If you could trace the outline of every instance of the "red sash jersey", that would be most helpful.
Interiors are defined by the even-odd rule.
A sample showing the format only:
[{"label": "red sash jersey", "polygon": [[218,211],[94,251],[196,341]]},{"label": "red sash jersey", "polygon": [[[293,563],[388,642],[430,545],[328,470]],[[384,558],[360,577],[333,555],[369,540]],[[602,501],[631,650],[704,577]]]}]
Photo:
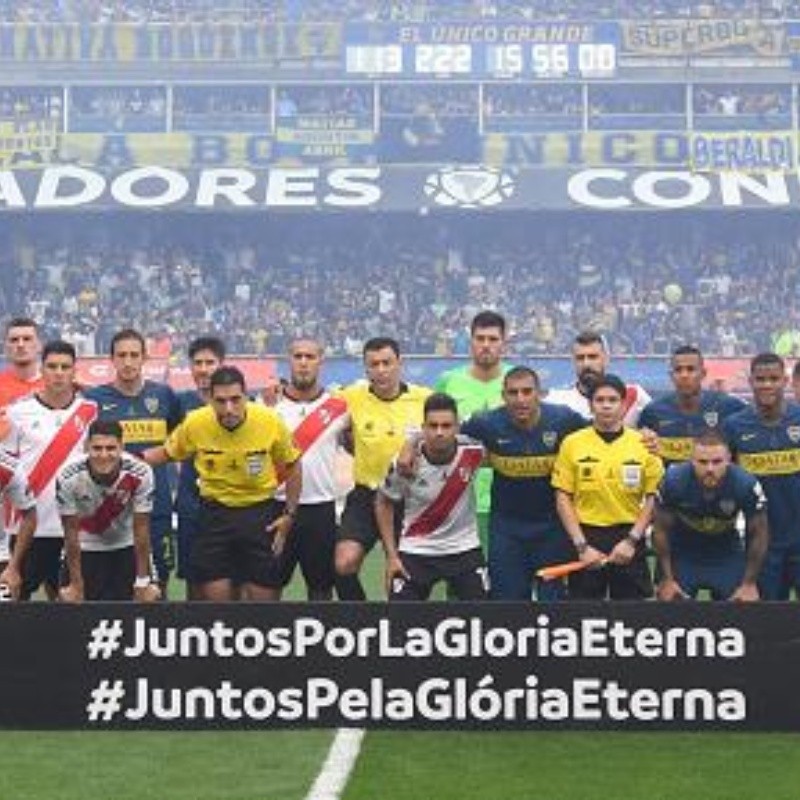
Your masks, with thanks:
[{"label": "red sash jersey", "polygon": [[470,489],[486,452],[480,444],[459,442],[454,459],[446,464],[433,464],[421,454],[416,475],[408,479],[397,472],[395,460],[384,482],[377,490],[394,501],[405,500],[404,522],[398,547],[399,552],[427,556],[453,555],[480,548],[477,524],[475,493]]},{"label": "red sash jersey", "polygon": [[[35,394],[13,404],[7,412],[10,429],[2,445],[8,450],[17,455],[27,475],[31,490],[37,501],[37,522],[36,537],[62,538],[63,531],[56,503],[56,483],[57,473],[64,465],[83,457],[86,434],[89,426],[97,416],[98,410],[95,403],[77,395],[67,408],[58,409],[48,406]],[[8,520],[10,533],[16,531],[18,521],[12,517]]]},{"label": "red sash jersey", "polygon": [[[336,500],[339,493],[335,473],[335,459],[339,446],[340,435],[351,425],[347,403],[343,398],[333,396],[324,390],[318,397],[310,401],[297,401],[285,396],[276,404],[275,410],[292,432],[295,444],[302,451],[302,464],[303,483],[300,504],[317,504]],[[285,489],[282,485],[276,492],[276,499],[285,501]]]},{"label": "red sash jersey", "polygon": [[154,479],[151,467],[132,455],[123,453],[119,474],[113,484],[107,485],[96,482],[90,473],[87,457],[66,466],[59,473],[57,487],[57,509],[62,516],[79,516],[80,543],[82,551],[110,551],[134,546],[133,513],[151,513],[153,508]]}]

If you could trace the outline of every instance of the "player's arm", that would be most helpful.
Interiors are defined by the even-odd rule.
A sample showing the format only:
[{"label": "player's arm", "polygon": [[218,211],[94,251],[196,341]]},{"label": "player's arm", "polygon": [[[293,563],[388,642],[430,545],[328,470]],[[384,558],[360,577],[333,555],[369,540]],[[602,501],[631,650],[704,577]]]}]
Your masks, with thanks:
[{"label": "player's arm", "polygon": [[652,536],[652,542],[658,561],[661,578],[657,587],[657,599],[664,601],[670,601],[687,598],[684,592],[676,579],[671,555],[670,538],[675,522],[674,514],[657,498],[653,519]]},{"label": "player's arm", "polygon": [[760,599],[757,583],[757,579],[762,567],[769,543],[768,520],[766,511],[761,511],[751,517],[747,523],[747,544],[745,568],[742,581],[731,596],[729,600],[749,602]]},{"label": "player's arm", "polygon": [[608,557],[609,563],[623,566],[629,564],[635,555],[637,546],[644,540],[646,532],[652,521],[655,504],[655,495],[647,494],[636,519],[630,529],[629,534],[615,545]]},{"label": "player's arm", "polygon": [[268,532],[273,533],[272,550],[277,555],[282,552],[298,511],[302,489],[302,465],[301,452],[294,443],[292,434],[285,422],[276,413],[277,435],[270,452],[273,462],[284,469],[286,499],[283,513],[267,527]]},{"label": "player's arm", "polygon": [[161,593],[157,584],[152,581],[150,569],[151,562],[150,529],[150,512],[134,511],[132,520],[133,528],[135,568],[136,572],[133,588],[133,597],[136,602],[154,602],[160,599]]},{"label": "player's arm", "polygon": [[385,570],[385,586],[388,595],[391,591],[392,581],[398,577],[410,578],[398,553],[394,530],[395,508],[393,498],[385,491],[392,479],[388,478],[386,488],[382,487],[375,494],[375,518],[384,551],[386,561]]},{"label": "player's arm", "polygon": [[59,596],[62,601],[75,603],[84,601],[84,586],[81,563],[81,551],[79,537],[79,517],[75,514],[61,514],[61,518],[64,535],[64,555],[69,578],[69,583],[60,590]]},{"label": "player's arm", "polygon": [[587,564],[602,563],[606,558],[605,554],[589,545],[580,523],[572,494],[562,489],[556,489],[556,510],[563,526],[571,540],[580,560]]},{"label": "player's arm", "polygon": [[190,423],[191,416],[176,427],[169,435],[164,444],[149,448],[143,451],[139,457],[152,467],[160,466],[171,461],[183,461],[195,456],[197,449]]},{"label": "player's arm", "polygon": [[37,523],[36,505],[26,509],[20,509],[21,517],[20,524],[16,535],[15,544],[8,563],[0,575],[0,584],[6,585],[14,599],[18,599],[22,585],[22,566],[24,558],[30,547],[33,540]]}]

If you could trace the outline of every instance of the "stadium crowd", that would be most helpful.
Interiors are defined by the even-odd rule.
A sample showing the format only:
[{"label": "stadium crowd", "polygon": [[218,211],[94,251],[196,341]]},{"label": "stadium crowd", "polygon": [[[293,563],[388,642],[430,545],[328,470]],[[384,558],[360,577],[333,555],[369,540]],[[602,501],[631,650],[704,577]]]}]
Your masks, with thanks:
[{"label": "stadium crowd", "polygon": [[23,220],[0,222],[5,247],[0,256],[0,308],[4,318],[21,310],[38,320],[48,335],[62,333],[76,343],[81,353],[105,352],[114,327],[127,322],[183,353],[188,336],[199,329],[223,332],[232,353],[282,353],[288,340],[301,330],[323,338],[333,354],[358,354],[365,339],[390,329],[408,353],[465,354],[468,320],[480,307],[503,308],[510,321],[512,352],[523,355],[565,353],[575,332],[588,327],[607,333],[617,353],[666,354],[681,341],[695,341],[706,353],[735,356],[777,347],[785,354],[800,349],[800,233],[791,218],[731,218],[710,213],[691,219],[625,218],[627,235],[621,240],[605,220],[583,215],[544,215],[532,224],[513,215],[464,220],[400,215],[380,219],[356,217],[357,238],[351,218],[319,216],[311,227],[306,220],[203,219],[201,227],[193,217],[149,218],[146,226],[136,217],[120,217],[108,222],[88,215],[82,225],[53,218],[45,229]]},{"label": "stadium crowd", "polygon": [[353,0],[306,3],[299,0],[0,0],[0,22],[57,23],[61,22],[98,23],[274,21],[340,21],[344,20],[415,21],[432,21],[495,18],[531,20],[542,19],[615,19],[757,17],[771,19],[798,16],[800,5],[796,0],[599,0],[530,0],[450,0],[446,3],[429,0]]}]

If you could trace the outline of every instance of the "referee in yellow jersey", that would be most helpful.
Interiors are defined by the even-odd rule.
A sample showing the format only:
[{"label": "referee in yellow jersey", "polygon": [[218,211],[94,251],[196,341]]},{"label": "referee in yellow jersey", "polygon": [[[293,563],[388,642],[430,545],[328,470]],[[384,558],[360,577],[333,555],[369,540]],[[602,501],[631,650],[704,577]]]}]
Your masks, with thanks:
[{"label": "referee in yellow jersey", "polygon": [[625,428],[623,423],[626,386],[618,376],[606,374],[592,387],[590,398],[594,425],[569,435],[563,442],[554,465],[552,483],[556,491],[557,512],[581,559],[593,566],[569,576],[569,597],[576,599],[604,599],[637,600],[653,597],[653,584],[645,556],[644,537],[652,518],[656,491],[664,472],[661,460],[645,448],[640,432]]},{"label": "referee in yellow jersey", "polygon": [[[389,337],[378,337],[367,341],[362,352],[367,380],[343,389],[339,394],[347,400],[351,418],[351,432],[354,460],[354,487],[347,497],[338,535],[335,558],[337,594],[341,600],[366,600],[358,574],[365,557],[380,538],[375,517],[375,499],[377,487],[383,483],[391,463],[409,435],[422,429],[424,402],[431,393],[429,389],[404,383],[401,379],[402,362],[398,343]],[[403,522],[400,514],[394,516],[399,526]]]},{"label": "referee in yellow jersey", "polygon": [[[163,446],[145,451],[144,458],[150,464],[193,458],[198,474],[201,503],[196,537],[191,556],[191,571],[197,577],[199,599],[220,602],[232,600],[241,586],[241,596],[250,600],[279,599],[282,578],[278,560],[298,507],[302,481],[299,461],[301,453],[294,444],[290,430],[274,410],[248,401],[243,373],[234,366],[222,366],[211,375],[209,405],[191,412],[169,437]],[[277,468],[281,469],[286,485],[286,502],[283,512],[275,511],[279,506],[270,502],[279,483]]]}]

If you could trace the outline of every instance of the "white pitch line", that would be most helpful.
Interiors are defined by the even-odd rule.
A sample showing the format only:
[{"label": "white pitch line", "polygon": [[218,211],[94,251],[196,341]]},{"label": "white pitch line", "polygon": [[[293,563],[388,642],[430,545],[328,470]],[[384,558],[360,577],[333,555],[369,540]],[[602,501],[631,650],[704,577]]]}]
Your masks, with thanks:
[{"label": "white pitch line", "polygon": [[339,728],[321,770],[305,799],[306,800],[339,800],[348,780],[359,754],[365,731],[361,729]]}]

